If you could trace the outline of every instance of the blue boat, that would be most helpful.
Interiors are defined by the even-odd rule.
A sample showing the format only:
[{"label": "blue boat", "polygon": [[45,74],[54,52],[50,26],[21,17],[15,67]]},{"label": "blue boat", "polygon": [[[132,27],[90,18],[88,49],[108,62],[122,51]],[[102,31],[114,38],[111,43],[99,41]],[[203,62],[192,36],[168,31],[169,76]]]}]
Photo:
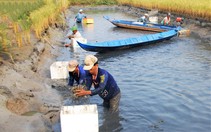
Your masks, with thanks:
[{"label": "blue boat", "polygon": [[175,36],[177,36],[178,33],[181,29],[181,27],[176,27],[169,30],[168,30],[164,32],[152,34],[149,34],[138,37],[130,38],[119,40],[108,41],[104,42],[88,43],[82,43],[78,41],[77,42],[82,49],[89,51],[97,52],[101,52],[112,51],[118,49],[122,49],[126,48],[133,47],[150,44],[159,42],[170,39]]},{"label": "blue boat", "polygon": [[126,28],[137,29],[147,31],[159,32],[163,32],[169,30],[174,29],[177,27],[175,26],[171,26],[159,24],[150,23],[146,23],[134,21],[124,20],[109,20],[111,19],[107,16],[105,16],[103,17],[114,25],[118,27]]}]

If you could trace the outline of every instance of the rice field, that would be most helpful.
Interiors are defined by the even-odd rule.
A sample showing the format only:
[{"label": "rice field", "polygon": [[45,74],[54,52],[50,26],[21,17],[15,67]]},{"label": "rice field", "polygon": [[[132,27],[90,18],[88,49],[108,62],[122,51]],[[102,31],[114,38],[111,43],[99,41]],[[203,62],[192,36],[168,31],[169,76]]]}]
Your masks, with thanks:
[{"label": "rice field", "polygon": [[70,1],[68,0],[0,0],[0,52],[6,51],[11,47],[20,47],[24,44],[30,44],[30,40],[31,34],[32,33],[34,32],[37,38],[40,39],[41,37],[41,33],[52,24],[56,21],[60,13],[64,11],[69,5]]},{"label": "rice field", "polygon": [[157,9],[161,11],[171,12],[174,13],[182,14],[193,18],[202,18],[211,21],[211,0],[115,0],[121,5],[130,5],[136,7],[140,7],[150,9]]}]

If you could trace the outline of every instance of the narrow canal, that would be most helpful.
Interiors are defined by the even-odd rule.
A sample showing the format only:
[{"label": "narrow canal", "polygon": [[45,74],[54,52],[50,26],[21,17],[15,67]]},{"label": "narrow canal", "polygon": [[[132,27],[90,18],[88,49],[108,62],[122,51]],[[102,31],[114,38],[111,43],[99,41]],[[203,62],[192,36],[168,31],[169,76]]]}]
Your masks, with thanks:
[{"label": "narrow canal", "polygon": [[[120,111],[118,114],[110,116],[107,112],[104,111],[101,98],[97,95],[97,96],[90,97],[90,104],[97,104],[99,116],[99,132],[106,132],[116,131],[127,132],[158,132],[162,131],[171,132],[207,132],[211,130],[211,56],[211,45],[191,36],[189,37],[175,37],[170,40],[159,43],[146,46],[104,53],[89,52],[82,49],[80,47],[74,50],[69,48],[61,47],[61,55],[56,59],[59,61],[67,61],[71,59],[77,59],[82,65],[85,55],[90,54],[96,55],[99,59],[99,66],[112,74],[120,87],[122,94],[120,105]],[[112,19],[116,19],[137,20],[133,16],[116,11],[85,11],[87,17],[94,19],[94,24],[84,25],[86,24],[77,25],[84,38],[88,39],[89,42],[97,42],[111,40],[122,39],[146,34],[146,32],[137,30],[118,28],[103,18],[103,16],[108,16]],[[69,24],[71,27],[74,23],[74,16],[69,17]]]}]

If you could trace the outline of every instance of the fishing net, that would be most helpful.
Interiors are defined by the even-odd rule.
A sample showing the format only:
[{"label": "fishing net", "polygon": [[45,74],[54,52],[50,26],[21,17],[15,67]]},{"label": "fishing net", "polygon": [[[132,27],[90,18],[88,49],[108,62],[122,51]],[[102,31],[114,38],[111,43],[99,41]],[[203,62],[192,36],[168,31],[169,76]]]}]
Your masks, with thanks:
[{"label": "fishing net", "polygon": [[87,90],[86,86],[82,85],[75,85],[77,86],[73,86],[70,90],[70,95],[72,102],[72,103],[76,105],[77,104],[89,104],[90,103],[89,96],[90,95],[80,96],[80,97],[76,95],[76,90],[81,90],[82,89]]}]

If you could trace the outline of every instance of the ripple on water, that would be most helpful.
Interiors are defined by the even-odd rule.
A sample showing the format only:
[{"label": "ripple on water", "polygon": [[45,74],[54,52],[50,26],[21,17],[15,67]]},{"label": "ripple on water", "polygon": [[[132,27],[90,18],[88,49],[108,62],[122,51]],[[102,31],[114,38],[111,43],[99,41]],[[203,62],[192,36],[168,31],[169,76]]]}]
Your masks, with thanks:
[{"label": "ripple on water", "polygon": [[[102,100],[97,96],[90,98],[90,102],[98,104],[99,116],[101,131],[108,130],[110,124],[109,121],[113,123],[113,127],[110,127],[109,131],[114,131],[114,130],[126,132],[146,131],[147,132],[152,131],[181,132],[187,131],[194,132],[208,132],[211,128],[210,110],[211,90],[211,75],[210,71],[211,61],[211,48],[194,38],[176,38],[156,44],[124,50],[104,53],[89,52],[82,50],[72,51],[64,49],[64,54],[58,58],[64,60],[77,59],[83,64],[83,60],[86,54],[95,54],[99,59],[99,63],[100,67],[106,69],[113,75],[121,90],[122,94],[120,105],[120,115],[113,118],[106,118],[104,114],[104,110],[102,106]],[[132,19],[136,19],[131,16],[117,12],[100,12],[91,15],[95,20],[94,27],[89,30],[88,26],[81,30],[84,37],[93,42],[97,41],[114,40],[139,35],[139,31],[126,30],[121,28],[114,28],[114,26],[102,18],[103,15],[107,15],[114,18]],[[114,122],[112,121],[118,119]]]}]

